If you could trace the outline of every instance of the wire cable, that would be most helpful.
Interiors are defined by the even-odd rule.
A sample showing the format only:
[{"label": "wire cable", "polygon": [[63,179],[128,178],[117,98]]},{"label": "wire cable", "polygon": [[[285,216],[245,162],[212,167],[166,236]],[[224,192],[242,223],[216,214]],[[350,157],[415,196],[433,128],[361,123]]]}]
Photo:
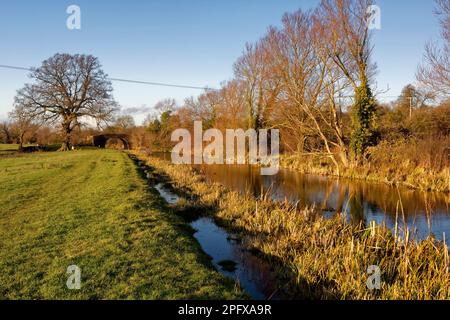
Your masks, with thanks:
[{"label": "wire cable", "polygon": [[[174,84],[158,82],[142,81],[138,80],[134,80],[119,78],[108,78],[108,80],[118,82],[132,83],[137,84],[141,84],[155,86],[160,86],[177,88],[188,89],[202,90],[209,91],[217,91],[218,89],[207,87],[194,86],[188,85]],[[8,65],[0,65],[0,68],[18,70],[31,71],[34,69],[24,67]],[[377,98],[387,99],[392,98],[398,98],[399,96],[378,95]],[[350,96],[338,96],[335,98],[352,98],[355,96]]]},{"label": "wire cable", "polygon": [[[108,78],[108,80],[118,82],[122,82],[140,84],[156,86],[160,86],[177,88],[190,89],[203,90],[207,91],[216,90],[216,89],[205,87],[186,85],[157,82],[144,81],[134,80],[119,78]],[[0,65],[0,68],[17,70],[32,71],[32,70],[33,69],[24,67],[8,65]]]}]

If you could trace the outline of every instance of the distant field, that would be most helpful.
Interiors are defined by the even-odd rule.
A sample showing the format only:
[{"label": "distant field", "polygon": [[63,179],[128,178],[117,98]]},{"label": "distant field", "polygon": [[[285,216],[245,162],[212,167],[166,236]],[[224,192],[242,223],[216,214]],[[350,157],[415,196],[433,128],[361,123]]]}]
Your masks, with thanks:
[{"label": "distant field", "polygon": [[[0,159],[0,299],[171,299],[182,299],[239,298],[243,296],[235,292],[234,282],[223,277],[212,268],[210,261],[201,251],[184,221],[170,212],[154,190],[147,191],[147,185],[140,176],[134,164],[125,153],[107,150],[85,150],[65,153],[38,153]],[[69,264],[81,267],[81,290],[69,290],[66,286],[67,276],[66,271]],[[11,147],[0,145],[1,151]]]},{"label": "distant field", "polygon": [[18,150],[19,146],[18,144],[0,144],[0,151],[7,151]]},{"label": "distant field", "polygon": [[[19,149],[19,144],[0,144],[0,156],[5,155],[11,155],[17,153]],[[35,146],[32,144],[24,144],[24,147],[31,146]]]},{"label": "distant field", "polygon": [[18,151],[19,147],[19,145],[17,144],[0,144],[0,156],[2,155],[14,153],[14,152]]}]

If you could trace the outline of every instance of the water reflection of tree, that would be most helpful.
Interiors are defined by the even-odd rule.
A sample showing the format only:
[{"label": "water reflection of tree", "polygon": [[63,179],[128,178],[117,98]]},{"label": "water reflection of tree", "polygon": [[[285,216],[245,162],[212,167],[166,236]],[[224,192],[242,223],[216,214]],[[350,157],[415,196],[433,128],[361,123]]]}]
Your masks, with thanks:
[{"label": "water reflection of tree", "polygon": [[321,205],[321,209],[327,211],[331,209],[331,210],[335,210],[330,208],[330,198],[334,193],[335,182],[331,180],[329,182],[328,180],[324,188],[324,194],[323,199]]},{"label": "water reflection of tree", "polygon": [[450,214],[449,210],[450,196],[445,194],[435,193],[429,193],[406,189],[401,187],[397,188],[383,184],[371,183],[361,180],[335,179],[301,174],[293,171],[281,170],[277,176],[260,176],[260,168],[249,166],[204,166],[204,172],[211,181],[216,181],[241,192],[248,192],[256,196],[260,196],[262,191],[270,190],[271,195],[277,200],[287,199],[292,202],[299,202],[300,207],[315,204],[317,208],[326,212],[345,213],[350,215],[353,221],[363,221],[365,209],[376,214],[384,213],[386,222],[395,223],[398,202],[400,197],[406,219],[413,219],[419,216],[423,216],[428,220],[426,221],[430,226],[433,215],[437,212],[441,214]]},{"label": "water reflection of tree", "polygon": [[337,186],[338,192],[338,198],[336,210],[336,213],[344,213],[344,209],[345,211],[346,209],[344,206],[346,205],[347,193],[347,189],[348,189],[346,185],[338,183],[338,188]]},{"label": "water reflection of tree", "polygon": [[259,168],[258,168],[254,166],[248,165],[249,171],[248,169],[249,175],[248,179],[249,183],[249,186],[252,190],[251,189],[252,193],[255,197],[257,197],[263,193],[267,187],[266,188],[263,184],[262,177],[259,173]]},{"label": "water reflection of tree", "polygon": [[350,219],[351,223],[358,224],[362,222],[366,223],[365,222],[364,205],[364,199],[363,192],[361,188],[350,185],[349,188],[349,201]]}]

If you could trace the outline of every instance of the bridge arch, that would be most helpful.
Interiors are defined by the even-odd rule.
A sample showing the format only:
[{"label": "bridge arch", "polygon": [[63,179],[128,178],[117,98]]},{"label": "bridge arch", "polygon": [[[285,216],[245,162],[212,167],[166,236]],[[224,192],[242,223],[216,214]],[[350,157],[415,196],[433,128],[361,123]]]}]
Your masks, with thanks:
[{"label": "bridge arch", "polygon": [[121,141],[122,141],[125,150],[130,150],[131,148],[131,140],[129,135],[127,134],[102,134],[100,135],[96,135],[92,137],[92,142],[94,146],[101,148],[105,148],[108,141],[108,140],[113,139],[117,139]]}]

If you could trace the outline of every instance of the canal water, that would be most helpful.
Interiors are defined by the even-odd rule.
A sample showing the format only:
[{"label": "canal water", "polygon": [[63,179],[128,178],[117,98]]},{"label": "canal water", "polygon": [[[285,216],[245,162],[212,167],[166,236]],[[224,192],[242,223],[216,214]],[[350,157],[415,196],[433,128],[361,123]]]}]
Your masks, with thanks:
[{"label": "canal water", "polygon": [[[247,293],[255,300],[280,299],[283,293],[277,288],[277,282],[272,267],[265,261],[245,248],[242,244],[241,240],[237,236],[226,231],[218,226],[211,217],[201,217],[191,223],[192,228],[196,231],[194,235],[205,253],[209,255],[215,268],[224,275],[235,280],[239,285]],[[180,198],[160,183],[154,186],[154,187],[166,201],[169,204],[176,204]],[[232,266],[227,267],[225,263]]]},{"label": "canal water", "polygon": [[[393,229],[397,220],[399,226],[407,225],[414,233],[417,239],[424,239],[431,233],[438,239],[443,239],[443,233],[450,239],[450,193],[424,192],[403,187],[394,187],[386,184],[346,179],[338,179],[320,176],[303,174],[295,171],[282,169],[274,176],[261,176],[259,168],[247,165],[202,165],[195,168],[206,177],[208,182],[215,182],[242,193],[250,192],[256,197],[268,192],[273,200],[296,202],[301,206],[313,206],[322,211],[325,216],[329,217],[339,212],[345,213],[349,222],[358,223],[362,221],[368,224],[373,221]],[[160,158],[170,161],[170,153],[154,155]]]},{"label": "canal water", "polygon": [[[252,253],[242,246],[238,238],[216,225],[212,218],[201,218],[190,224],[197,231],[194,236],[200,244],[204,252],[208,254],[212,259],[212,263],[219,272],[231,278],[235,279],[244,290],[254,299],[260,300],[273,299],[278,299],[282,296],[281,292],[277,289],[275,275],[271,267],[268,263]],[[231,262],[235,264],[234,268],[228,269],[222,266],[222,262]]]}]

